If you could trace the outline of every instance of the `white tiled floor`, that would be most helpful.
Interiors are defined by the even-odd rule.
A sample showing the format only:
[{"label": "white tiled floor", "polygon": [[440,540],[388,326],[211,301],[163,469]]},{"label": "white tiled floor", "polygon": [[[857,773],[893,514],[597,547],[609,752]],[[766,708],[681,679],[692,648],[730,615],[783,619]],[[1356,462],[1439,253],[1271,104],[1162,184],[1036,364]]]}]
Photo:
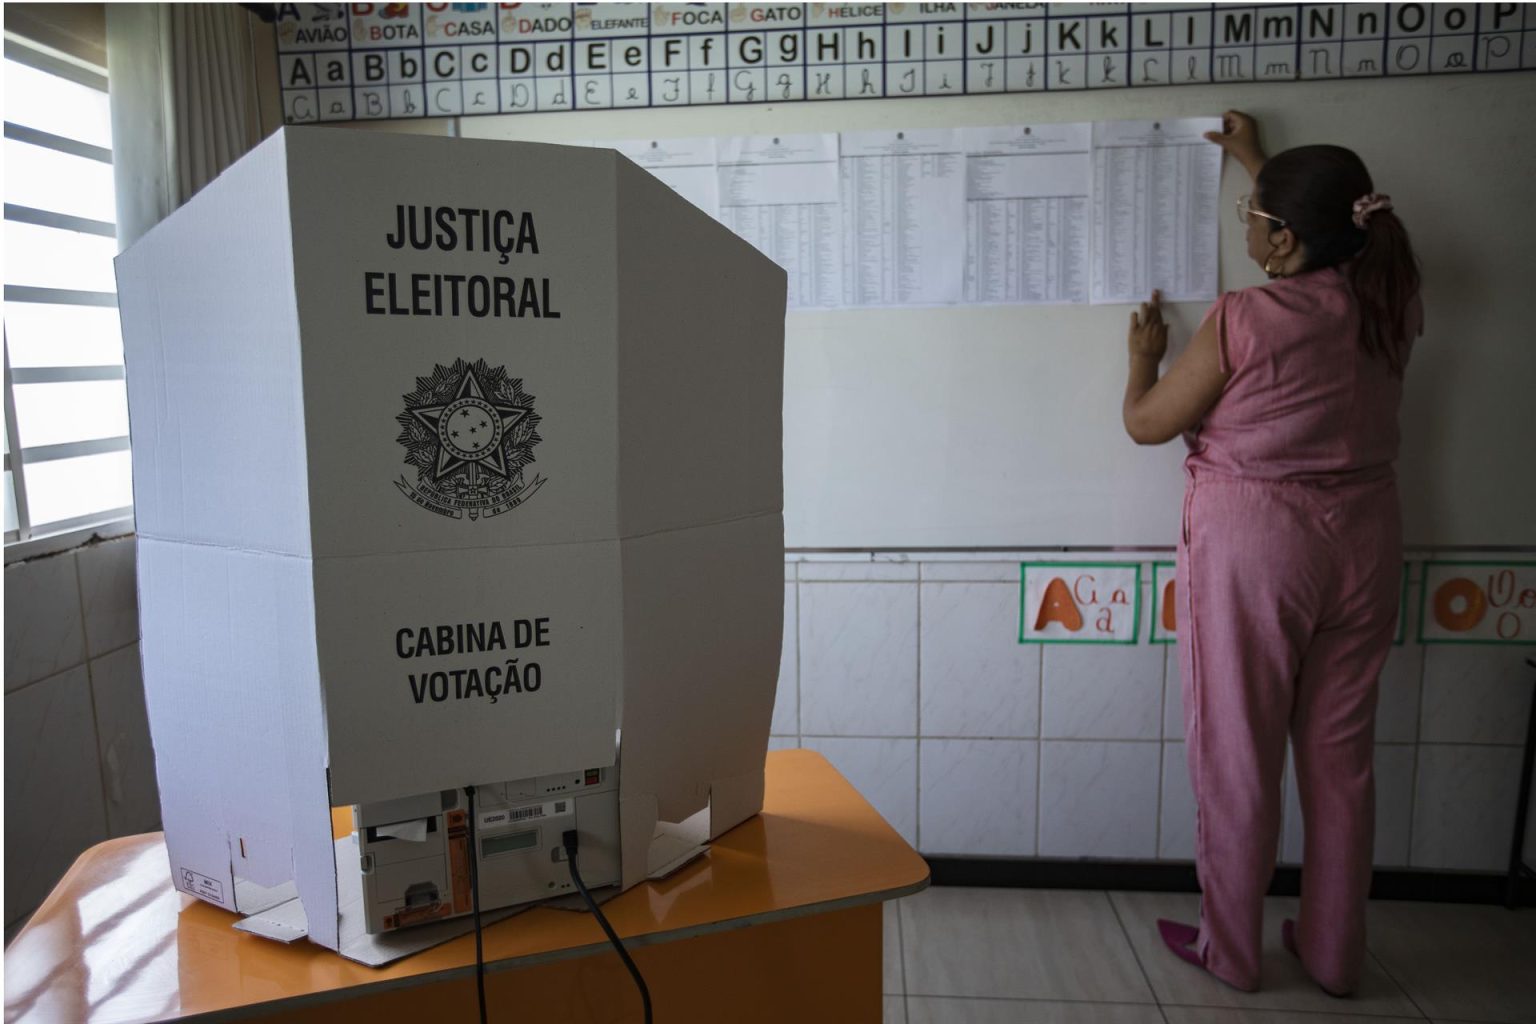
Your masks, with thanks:
[{"label": "white tiled floor", "polygon": [[1156,917],[1196,920],[1197,896],[1177,894],[934,887],[885,907],[884,1021],[888,1024],[1393,1024],[1410,1021],[1536,1024],[1536,909],[1511,912],[1498,907],[1380,901],[1371,905],[1369,955],[1360,994],[1344,1001],[1322,994],[1279,944],[1279,922],[1295,913],[1295,900],[1273,899],[1266,904],[1265,988],[1251,995],[1237,992],[1173,957],[1154,933]]}]

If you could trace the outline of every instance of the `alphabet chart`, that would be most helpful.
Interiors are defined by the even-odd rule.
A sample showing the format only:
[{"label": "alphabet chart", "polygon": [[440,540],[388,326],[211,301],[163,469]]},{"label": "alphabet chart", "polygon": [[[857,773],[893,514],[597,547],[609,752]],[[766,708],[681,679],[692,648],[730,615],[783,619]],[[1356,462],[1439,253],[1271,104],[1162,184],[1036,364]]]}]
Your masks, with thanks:
[{"label": "alphabet chart", "polygon": [[288,123],[650,107],[1158,87],[1188,84],[1482,73],[1536,68],[1536,5],[1516,3],[1201,4],[1173,3],[566,4],[413,3],[279,4],[276,25],[284,116]]}]

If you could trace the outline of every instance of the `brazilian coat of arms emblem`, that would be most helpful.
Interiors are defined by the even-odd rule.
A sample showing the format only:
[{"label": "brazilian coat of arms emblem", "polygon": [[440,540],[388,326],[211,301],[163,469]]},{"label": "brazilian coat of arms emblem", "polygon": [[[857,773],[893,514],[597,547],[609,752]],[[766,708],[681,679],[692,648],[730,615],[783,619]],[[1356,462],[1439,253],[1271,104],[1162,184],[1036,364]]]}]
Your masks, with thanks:
[{"label": "brazilian coat of arms emblem", "polygon": [[453,519],[491,518],[518,507],[545,483],[543,476],[528,477],[527,467],[536,460],[532,449],[542,439],[536,429],[542,418],[534,409],[534,397],[525,391],[523,379],[509,377],[504,367],[490,367],[483,358],[472,363],[457,358],[450,366],[436,365],[429,376],[417,378],[415,390],[403,396],[406,408],[396,419],[403,429],[396,440],[406,449],[405,462],[414,468],[414,480],[404,473],[394,485],[417,505]]}]

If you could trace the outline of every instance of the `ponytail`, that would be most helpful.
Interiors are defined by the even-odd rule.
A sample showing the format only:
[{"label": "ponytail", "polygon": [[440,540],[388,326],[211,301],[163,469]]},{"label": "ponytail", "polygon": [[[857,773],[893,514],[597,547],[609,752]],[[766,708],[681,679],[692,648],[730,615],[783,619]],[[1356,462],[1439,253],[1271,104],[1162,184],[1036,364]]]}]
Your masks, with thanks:
[{"label": "ponytail", "polygon": [[1359,308],[1361,324],[1360,343],[1366,353],[1384,358],[1395,375],[1403,375],[1410,326],[1407,314],[1408,308],[1419,292],[1420,274],[1406,229],[1391,209],[1382,209],[1368,215],[1364,229],[1365,241],[1349,268],[1349,279]]},{"label": "ponytail", "polygon": [[1302,243],[1306,271],[1345,265],[1361,319],[1359,344],[1368,355],[1384,359],[1394,375],[1402,376],[1411,328],[1409,310],[1419,291],[1420,273],[1406,230],[1385,196],[1376,196],[1369,174],[1359,156],[1342,146],[1314,145],[1289,149],[1267,160],[1256,177],[1257,196],[1265,210],[1282,219]]}]

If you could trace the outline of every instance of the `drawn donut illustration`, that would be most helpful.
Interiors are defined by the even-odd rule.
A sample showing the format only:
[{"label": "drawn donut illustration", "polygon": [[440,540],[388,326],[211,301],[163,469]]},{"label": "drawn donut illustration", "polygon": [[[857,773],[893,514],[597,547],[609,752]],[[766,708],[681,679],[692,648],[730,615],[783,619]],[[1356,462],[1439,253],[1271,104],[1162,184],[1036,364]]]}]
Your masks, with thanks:
[{"label": "drawn donut illustration", "polygon": [[1472,629],[1480,623],[1487,611],[1487,599],[1482,589],[1469,579],[1455,578],[1441,585],[1434,595],[1433,611],[1436,622],[1444,628],[1456,632],[1462,632]]}]

